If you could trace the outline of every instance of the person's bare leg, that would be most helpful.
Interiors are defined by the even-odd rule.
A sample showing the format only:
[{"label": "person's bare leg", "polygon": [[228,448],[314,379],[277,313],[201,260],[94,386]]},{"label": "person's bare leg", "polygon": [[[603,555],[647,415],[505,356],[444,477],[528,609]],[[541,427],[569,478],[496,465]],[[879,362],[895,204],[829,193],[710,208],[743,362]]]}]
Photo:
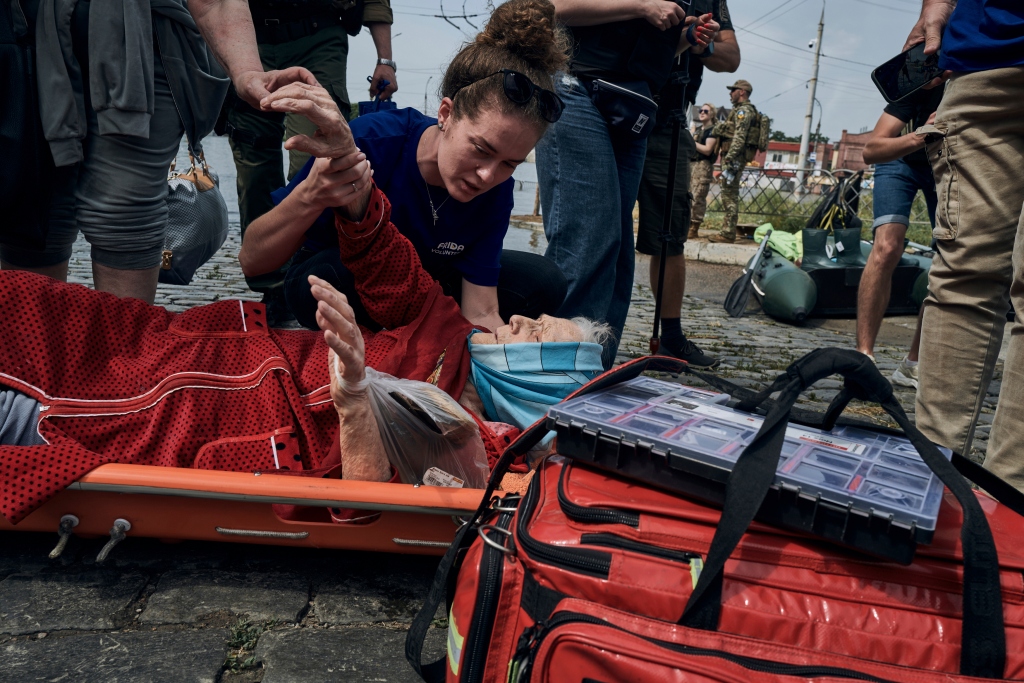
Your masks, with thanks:
[{"label": "person's bare leg", "polygon": [[890,300],[892,275],[904,250],[903,240],[908,226],[896,223],[881,225],[876,231],[874,244],[861,278],[858,293],[857,316],[857,350],[869,355],[873,355],[874,345],[884,314]]},{"label": "person's bare leg", "polygon": [[[683,297],[685,292],[686,268],[686,262],[684,253],[674,256],[667,256],[666,261],[666,275],[663,293],[661,317],[680,317]],[[649,277],[652,294],[656,296],[657,291],[661,258],[659,254],[650,256]]]},{"label": "person's bare leg", "polygon": [[36,273],[62,281],[67,282],[69,261],[66,261],[51,266],[37,267],[33,268],[27,267],[19,267],[0,260],[0,270],[18,270]]},{"label": "person's bare leg", "polygon": [[135,270],[126,270],[116,269],[93,262],[93,268],[94,286],[96,290],[110,293],[121,298],[133,297],[151,304],[155,302],[155,295],[158,282],[159,266],[147,269]]}]

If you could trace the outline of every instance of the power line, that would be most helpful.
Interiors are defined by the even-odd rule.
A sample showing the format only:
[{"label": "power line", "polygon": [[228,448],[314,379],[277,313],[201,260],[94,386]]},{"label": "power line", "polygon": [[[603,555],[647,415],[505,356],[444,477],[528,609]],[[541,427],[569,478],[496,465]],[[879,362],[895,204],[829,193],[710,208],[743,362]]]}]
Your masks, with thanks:
[{"label": "power line", "polygon": [[[784,45],[781,46],[803,53],[796,55],[791,52],[782,51],[769,46],[756,43],[752,43],[753,47],[780,54],[794,60],[800,60],[807,64],[813,63],[813,59],[807,56],[803,49]],[[848,71],[863,75],[863,69],[854,68],[839,64],[831,64],[830,67]],[[766,39],[774,44],[777,42],[771,39]]]},{"label": "power line", "polygon": [[[829,88],[849,92],[859,91],[867,93],[872,93],[877,92],[875,88],[852,82],[835,79],[829,79],[825,80],[819,79],[819,85],[824,85]],[[772,73],[789,78],[798,78],[791,73],[763,64],[750,63],[746,65],[747,67]]]},{"label": "power line", "polygon": [[784,2],[757,18],[747,24],[748,28],[758,23],[762,19],[776,12],[795,0],[785,0]]},{"label": "power line", "polygon": [[[805,55],[805,50],[797,46],[791,45],[763,35],[747,29],[737,27],[738,29],[750,34],[772,42],[778,45],[790,48],[799,52]],[[872,67],[873,68],[878,65],[827,55],[822,52],[821,57],[843,62]]]},{"label": "power line", "polygon": [[782,91],[760,102],[762,106],[766,103],[783,95],[801,86],[805,85],[810,81],[803,81],[793,86]]},{"label": "power line", "polygon": [[872,0],[855,0],[864,4],[882,8],[903,13],[918,15],[919,12],[901,8],[870,1]]},{"label": "power line", "polygon": [[756,27],[759,28],[766,26],[780,19],[791,12],[805,4],[809,0],[803,0],[792,7],[764,22]]}]

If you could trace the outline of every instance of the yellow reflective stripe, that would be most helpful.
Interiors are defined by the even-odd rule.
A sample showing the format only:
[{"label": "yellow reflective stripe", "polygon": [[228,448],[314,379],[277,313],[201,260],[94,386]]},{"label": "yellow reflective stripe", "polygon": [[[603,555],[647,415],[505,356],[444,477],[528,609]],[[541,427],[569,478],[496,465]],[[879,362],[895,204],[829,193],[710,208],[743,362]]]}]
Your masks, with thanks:
[{"label": "yellow reflective stripe", "polygon": [[448,662],[454,677],[459,675],[460,662],[465,638],[459,633],[453,612],[449,612],[447,647]]}]

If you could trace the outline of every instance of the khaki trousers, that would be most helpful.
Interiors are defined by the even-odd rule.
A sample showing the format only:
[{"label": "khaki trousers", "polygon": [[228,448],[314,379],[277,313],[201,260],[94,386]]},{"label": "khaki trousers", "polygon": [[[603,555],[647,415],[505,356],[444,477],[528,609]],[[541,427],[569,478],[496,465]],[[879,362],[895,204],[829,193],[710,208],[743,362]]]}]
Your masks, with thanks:
[{"label": "khaki trousers", "polygon": [[936,181],[938,205],[934,234],[938,247],[929,278],[929,295],[925,301],[919,390],[917,396],[917,425],[935,442],[969,455],[977,418],[989,386],[1000,348],[1010,298],[1019,314],[1012,328],[999,402],[990,437],[985,466],[1024,491],[1024,222],[1021,215],[1024,202],[1024,66],[955,75],[948,83],[931,132],[941,134],[941,139],[927,146]]},{"label": "khaki trousers", "polygon": [[699,227],[705,216],[707,205],[707,200],[711,185],[714,181],[713,172],[713,161],[700,160],[694,163],[692,172],[690,189],[692,196],[691,227]]}]

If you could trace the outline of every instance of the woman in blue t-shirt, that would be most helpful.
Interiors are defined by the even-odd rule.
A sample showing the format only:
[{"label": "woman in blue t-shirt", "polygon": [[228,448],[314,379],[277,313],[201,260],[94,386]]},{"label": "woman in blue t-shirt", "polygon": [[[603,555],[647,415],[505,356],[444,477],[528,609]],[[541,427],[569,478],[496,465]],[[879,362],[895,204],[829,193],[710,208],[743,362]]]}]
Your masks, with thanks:
[{"label": "woman in blue t-shirt", "polygon": [[[553,6],[544,0],[514,0],[498,7],[483,32],[457,54],[445,72],[437,118],[428,117],[412,108],[381,112],[356,118],[349,125],[356,144],[373,171],[373,180],[392,202],[392,222],[414,245],[427,271],[460,303],[465,318],[493,331],[512,315],[536,316],[555,313],[565,297],[566,281],[558,267],[544,256],[501,249],[513,206],[513,172],[561,113],[562,104],[552,92],[551,74],[566,65],[566,39],[555,27]],[[313,157],[286,187],[274,192],[275,208],[248,226],[239,258],[247,278],[273,271],[292,259],[285,282],[285,298],[300,324],[315,329],[316,302],[309,292],[308,275],[317,275],[347,294],[361,323],[374,326],[356,297],[353,277],[340,262],[332,209],[359,185],[356,168],[346,173],[334,172],[329,158]],[[309,96],[318,106],[333,107],[329,98],[316,97],[311,88]],[[278,110],[297,110],[295,102],[276,102]]]}]

